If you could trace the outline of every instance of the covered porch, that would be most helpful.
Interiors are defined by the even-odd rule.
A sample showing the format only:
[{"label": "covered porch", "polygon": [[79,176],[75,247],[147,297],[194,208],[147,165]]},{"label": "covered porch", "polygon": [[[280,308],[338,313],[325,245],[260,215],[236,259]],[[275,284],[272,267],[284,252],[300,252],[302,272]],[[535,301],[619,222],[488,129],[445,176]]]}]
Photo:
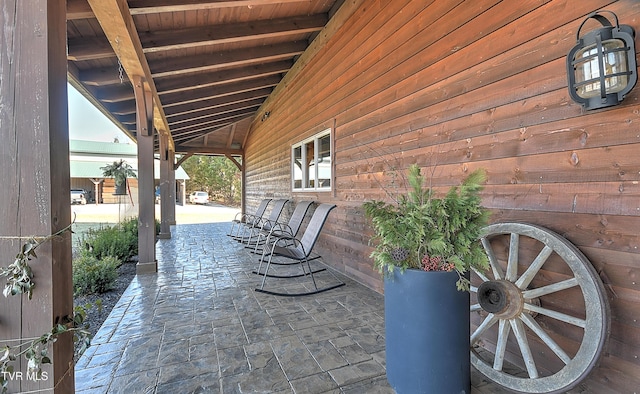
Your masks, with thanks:
[{"label": "covered porch", "polygon": [[[257,257],[226,236],[231,223],[217,223],[176,225],[172,230],[173,238],[160,240],[157,245],[158,274],[137,276],[94,338],[91,346],[76,365],[75,384],[77,393],[237,393],[242,392],[295,393],[394,393],[387,383],[385,371],[384,318],[384,299],[382,295],[340,274],[346,286],[312,296],[300,297],[280,297],[254,292],[261,278],[250,272],[257,267]],[[496,393],[502,390],[474,374],[472,381],[474,393]],[[273,285],[301,286],[306,279],[288,280]]]}]

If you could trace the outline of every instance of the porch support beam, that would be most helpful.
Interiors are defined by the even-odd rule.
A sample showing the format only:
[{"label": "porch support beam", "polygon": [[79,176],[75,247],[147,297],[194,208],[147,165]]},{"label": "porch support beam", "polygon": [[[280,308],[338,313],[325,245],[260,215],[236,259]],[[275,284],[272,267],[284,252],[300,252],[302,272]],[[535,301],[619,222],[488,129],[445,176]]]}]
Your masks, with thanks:
[{"label": "porch support beam", "polygon": [[171,186],[175,189],[175,183],[171,185],[170,180],[170,166],[172,169],[172,163],[170,162],[170,158],[167,138],[164,136],[160,136],[160,186],[160,206],[161,226],[158,238],[163,239],[170,239],[171,237],[169,212],[171,208],[171,204],[175,205],[175,201],[171,200],[170,192]]},{"label": "porch support beam", "polygon": [[133,76],[133,84],[136,101],[137,124],[138,170],[138,202],[139,206],[138,223],[138,240],[139,258],[137,269],[137,274],[152,273],[157,272],[157,262],[155,256],[155,218],[154,167],[154,155],[153,100],[151,91],[145,88],[145,84],[141,76]]},{"label": "porch support beam", "polygon": [[[0,149],[0,184],[0,255],[5,266],[20,251],[21,247],[31,236],[46,236],[67,228],[71,222],[68,122],[65,0],[34,0],[30,1],[0,1]],[[29,338],[38,337],[52,330],[55,321],[73,315],[71,248],[71,233],[67,231],[38,247],[37,257],[30,260],[35,286],[32,299],[20,294],[3,298],[0,305],[0,347],[7,345],[14,346]],[[15,377],[19,371],[22,379],[6,375],[8,393],[22,392],[73,393],[74,389],[73,341],[71,335],[65,333],[49,349],[49,356],[53,363],[42,365],[47,379],[29,379],[24,356],[12,363]]]},{"label": "porch support beam", "polygon": [[169,167],[169,201],[171,202],[168,206],[168,221],[170,225],[176,225],[176,180],[174,162],[175,164],[175,153],[173,150],[169,150],[169,161],[168,159]]}]

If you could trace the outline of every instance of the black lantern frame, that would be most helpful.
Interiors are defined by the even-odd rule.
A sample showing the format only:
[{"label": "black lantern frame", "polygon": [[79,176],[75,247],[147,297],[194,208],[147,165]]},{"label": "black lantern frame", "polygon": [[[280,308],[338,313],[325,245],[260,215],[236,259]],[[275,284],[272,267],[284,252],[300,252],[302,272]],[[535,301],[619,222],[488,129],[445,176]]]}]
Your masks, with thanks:
[{"label": "black lantern frame", "polygon": [[[619,25],[617,15],[610,11],[599,11],[590,14],[582,23],[578,29],[576,37],[577,43],[567,55],[567,69],[569,93],[572,99],[587,109],[594,109],[618,105],[633,88],[637,81],[637,73],[636,56],[634,40],[635,32],[633,28],[627,25]],[[589,19],[594,19],[604,26],[589,32],[580,39],[580,30]],[[612,15],[615,21],[615,26],[605,17],[600,13],[608,13]]]}]

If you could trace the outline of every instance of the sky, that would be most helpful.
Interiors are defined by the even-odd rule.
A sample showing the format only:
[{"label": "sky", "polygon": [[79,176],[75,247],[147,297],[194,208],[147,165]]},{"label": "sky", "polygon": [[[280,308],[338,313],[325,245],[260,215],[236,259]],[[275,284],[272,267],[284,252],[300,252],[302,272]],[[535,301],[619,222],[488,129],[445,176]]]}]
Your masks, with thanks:
[{"label": "sky", "polygon": [[69,125],[69,138],[72,139],[108,142],[113,142],[116,137],[120,143],[130,143],[131,141],[126,135],[105,116],[79,93],[74,87],[68,84]]}]

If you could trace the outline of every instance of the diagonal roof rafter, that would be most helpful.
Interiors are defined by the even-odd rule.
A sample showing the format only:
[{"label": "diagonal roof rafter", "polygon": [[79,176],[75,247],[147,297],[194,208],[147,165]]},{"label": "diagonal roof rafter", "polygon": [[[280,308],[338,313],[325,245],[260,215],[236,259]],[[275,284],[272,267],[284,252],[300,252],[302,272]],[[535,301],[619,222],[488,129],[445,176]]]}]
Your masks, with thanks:
[{"label": "diagonal roof rafter", "polygon": [[141,77],[144,82],[145,89],[151,92],[154,110],[154,116],[153,123],[158,132],[168,136],[170,149],[174,149],[174,145],[165,116],[146,58],[143,53],[141,44],[126,0],[87,0],[94,14],[117,55],[124,70],[132,81],[134,75]]}]

